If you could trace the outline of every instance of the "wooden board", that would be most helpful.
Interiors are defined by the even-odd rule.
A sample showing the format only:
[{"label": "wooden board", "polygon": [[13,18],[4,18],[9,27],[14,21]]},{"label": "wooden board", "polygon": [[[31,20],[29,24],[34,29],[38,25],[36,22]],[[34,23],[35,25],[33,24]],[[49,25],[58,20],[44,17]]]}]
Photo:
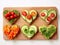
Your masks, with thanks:
[{"label": "wooden board", "polygon": [[[36,10],[37,10],[38,14],[39,14],[41,9],[47,9],[47,10],[52,8],[56,10],[57,11],[57,8],[55,7],[6,7],[2,10],[7,10],[5,9],[10,10],[14,10],[14,9],[19,11],[21,15],[21,11],[27,9],[25,10],[29,10],[28,11],[33,9]],[[41,19],[40,16],[38,15],[37,19],[34,21],[33,21],[31,25],[35,25],[38,27],[44,25],[48,26],[46,22]],[[25,24],[29,26],[30,26],[30,24],[25,21],[24,20],[21,16],[20,16],[19,20],[14,24],[16,24],[20,26],[20,28]],[[31,38],[33,39],[29,39],[32,40],[45,40],[45,38],[41,33],[37,32],[37,34],[33,37]],[[30,40],[27,38],[26,36],[25,38],[25,34],[24,36],[21,32],[13,39],[15,40]],[[52,21],[51,24],[56,25],[58,31],[58,18],[56,16],[55,20]],[[8,24],[12,25],[7,21],[9,20],[5,19],[4,15],[3,18],[3,26],[7,24]],[[55,40],[58,38],[58,33],[56,32],[51,39],[52,41],[52,39]],[[8,40],[8,39],[5,34],[3,34],[3,38],[7,40]],[[57,12],[57,13],[58,13],[59,12]],[[58,14],[57,15],[58,17]]]}]

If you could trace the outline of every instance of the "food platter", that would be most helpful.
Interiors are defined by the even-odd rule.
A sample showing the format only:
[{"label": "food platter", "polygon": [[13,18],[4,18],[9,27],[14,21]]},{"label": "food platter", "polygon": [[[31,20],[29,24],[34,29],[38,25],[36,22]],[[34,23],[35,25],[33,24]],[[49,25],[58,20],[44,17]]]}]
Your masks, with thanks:
[{"label": "food platter", "polygon": [[[17,36],[15,36],[15,38],[13,40],[46,40],[46,38],[39,32],[39,27],[45,25],[45,26],[54,25],[56,26],[56,31],[53,36],[50,38],[50,40],[56,40],[58,38],[58,32],[57,32],[58,31],[58,18],[57,17],[58,17],[58,12],[56,7],[6,7],[3,9],[3,12],[4,10],[11,10],[12,11],[12,10],[17,10],[20,13],[19,19],[17,19],[17,21],[14,22],[14,24],[12,24],[4,17],[4,14],[3,14],[3,27],[8,24],[8,25],[11,25],[11,26],[15,24],[18,25],[20,29],[19,33],[17,34]],[[50,23],[48,23],[42,19],[41,19],[40,13],[41,13],[42,8],[43,10],[49,10],[49,9],[52,9],[56,11],[56,16],[55,19],[52,20]],[[22,11],[24,11],[24,10],[28,10],[28,13],[30,10],[34,10],[37,11],[37,15],[36,18],[31,23],[29,23],[23,19],[21,15],[22,15]],[[32,38],[29,38],[24,35],[22,32],[21,29],[24,25],[26,25],[30,27],[31,25],[35,25],[37,27],[37,31],[36,34],[34,34],[34,36],[32,36]],[[3,37],[5,40],[9,40],[8,37],[3,33]],[[29,15],[29,13],[28,14]],[[4,29],[3,29],[4,30]],[[4,31],[3,31],[4,32]]]}]

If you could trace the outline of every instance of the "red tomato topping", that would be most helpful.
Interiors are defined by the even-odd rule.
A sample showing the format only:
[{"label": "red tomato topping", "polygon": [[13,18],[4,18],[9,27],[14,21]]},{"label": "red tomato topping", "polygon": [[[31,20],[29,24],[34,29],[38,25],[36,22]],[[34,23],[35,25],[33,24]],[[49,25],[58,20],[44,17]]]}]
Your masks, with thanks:
[{"label": "red tomato topping", "polygon": [[27,18],[30,19],[33,17],[31,15],[27,15]]},{"label": "red tomato topping", "polygon": [[7,17],[8,20],[10,20],[10,17]]},{"label": "red tomato topping", "polygon": [[3,32],[7,35],[11,32],[6,31]]},{"label": "red tomato topping", "polygon": [[24,10],[22,13],[23,16],[26,16],[27,14]]},{"label": "red tomato topping", "polygon": [[51,21],[51,18],[49,17],[46,19],[49,21]]},{"label": "red tomato topping", "polygon": [[9,39],[13,39],[13,35],[9,34],[8,37]]},{"label": "red tomato topping", "polygon": [[13,15],[15,19],[17,16],[16,14]]},{"label": "red tomato topping", "polygon": [[35,16],[36,13],[35,12],[31,12],[31,15],[34,16]]},{"label": "red tomato topping", "polygon": [[10,12],[12,16],[13,15],[16,14],[14,12]]},{"label": "red tomato topping", "polygon": [[10,33],[13,37],[14,33],[12,30]]},{"label": "red tomato topping", "polygon": [[9,20],[17,17],[17,15],[13,12],[7,12],[9,13],[5,14],[5,17]]},{"label": "red tomato topping", "polygon": [[15,16],[10,16],[10,19],[13,19],[14,17]]},{"label": "red tomato topping", "polygon": [[6,14],[11,15],[11,13],[9,12]]},{"label": "red tomato topping", "polygon": [[56,15],[53,13],[51,13],[51,17],[54,17]]},{"label": "red tomato topping", "polygon": [[6,13],[5,15],[6,19],[8,16]]},{"label": "red tomato topping", "polygon": [[10,16],[10,12],[9,11],[6,15],[5,13],[5,17],[9,17]]},{"label": "red tomato topping", "polygon": [[44,18],[45,14],[46,13],[41,13],[41,17],[42,15]]}]

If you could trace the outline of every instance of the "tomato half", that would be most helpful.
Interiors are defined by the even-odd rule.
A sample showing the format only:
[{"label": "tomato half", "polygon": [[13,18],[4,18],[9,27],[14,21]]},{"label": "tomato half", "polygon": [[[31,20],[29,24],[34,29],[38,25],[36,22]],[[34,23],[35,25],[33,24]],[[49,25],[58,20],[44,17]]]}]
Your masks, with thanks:
[{"label": "tomato half", "polygon": [[53,13],[52,12],[50,17],[55,17],[55,14]]},{"label": "tomato half", "polygon": [[31,12],[31,15],[34,16],[35,16],[36,13],[35,12]]},{"label": "tomato half", "polygon": [[27,15],[27,18],[30,19],[33,17],[31,15]]},{"label": "tomato half", "polygon": [[5,13],[5,17],[9,17],[10,16],[10,12],[9,11],[6,15]]},{"label": "tomato half", "polygon": [[45,15],[45,13],[41,13],[41,16],[44,17]]},{"label": "tomato half", "polygon": [[8,17],[6,18],[9,20],[12,18]]},{"label": "tomato half", "polygon": [[49,17],[46,19],[49,21],[51,21],[51,18]]},{"label": "tomato half", "polygon": [[13,19],[15,17],[11,15],[10,18],[11,19]]},{"label": "tomato half", "polygon": [[12,16],[13,15],[16,14],[14,12],[10,12]]},{"label": "tomato half", "polygon": [[15,19],[17,16],[16,14],[13,15]]},{"label": "tomato half", "polygon": [[22,13],[23,16],[26,16],[27,14],[24,10]]}]

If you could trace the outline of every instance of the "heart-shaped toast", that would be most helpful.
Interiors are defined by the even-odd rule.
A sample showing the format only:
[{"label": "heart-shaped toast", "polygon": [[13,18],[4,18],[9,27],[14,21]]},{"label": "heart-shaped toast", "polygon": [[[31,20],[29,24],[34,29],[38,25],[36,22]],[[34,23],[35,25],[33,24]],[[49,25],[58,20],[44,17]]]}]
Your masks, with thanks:
[{"label": "heart-shaped toast", "polygon": [[44,10],[41,10],[40,14],[39,14],[42,19],[47,22],[48,25],[52,20],[54,20],[56,16],[56,10],[52,9],[46,10],[47,9],[42,9]]},{"label": "heart-shaped toast", "polygon": [[29,27],[26,25],[24,25],[21,29],[22,32],[26,37],[31,38],[37,33],[37,27],[33,25]]},{"label": "heart-shaped toast", "polygon": [[18,11],[16,10],[11,10],[13,11],[8,10],[4,10],[3,12],[3,16],[12,24],[13,24],[19,19],[20,15]]},{"label": "heart-shaped toast", "polygon": [[5,25],[3,29],[4,29],[3,32],[4,30],[4,34],[9,38],[7,39],[12,39],[16,37],[20,29],[19,28],[17,25],[11,25],[13,26],[7,25]]},{"label": "heart-shaped toast", "polygon": [[34,20],[37,18],[37,11],[36,10],[32,10],[28,11],[29,10],[23,10],[21,15],[23,19],[29,23],[29,24]]},{"label": "heart-shaped toast", "polygon": [[56,26],[54,25],[50,25],[47,27],[48,26],[43,26],[39,27],[39,32],[43,35],[45,35],[43,36],[47,39],[50,39],[54,34],[56,31]]}]

